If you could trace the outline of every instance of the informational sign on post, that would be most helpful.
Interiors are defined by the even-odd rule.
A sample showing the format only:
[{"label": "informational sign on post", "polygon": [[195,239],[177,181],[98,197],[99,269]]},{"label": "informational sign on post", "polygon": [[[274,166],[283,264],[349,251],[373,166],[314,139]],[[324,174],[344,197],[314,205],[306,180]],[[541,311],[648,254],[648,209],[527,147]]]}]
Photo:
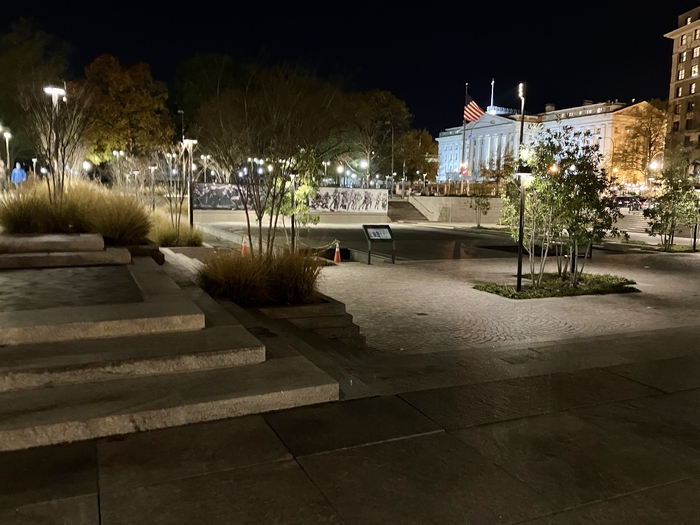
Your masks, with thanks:
[{"label": "informational sign on post", "polygon": [[374,242],[391,242],[391,250],[392,264],[395,264],[395,243],[390,226],[385,224],[380,225],[363,225],[363,229],[365,233],[368,243],[368,264],[371,264],[372,244]]}]

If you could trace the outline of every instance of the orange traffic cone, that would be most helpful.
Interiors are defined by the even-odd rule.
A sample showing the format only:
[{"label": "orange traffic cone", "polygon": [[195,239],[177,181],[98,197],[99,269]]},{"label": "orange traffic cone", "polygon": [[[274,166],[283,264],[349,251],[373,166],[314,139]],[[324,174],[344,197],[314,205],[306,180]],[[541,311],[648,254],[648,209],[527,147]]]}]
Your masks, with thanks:
[{"label": "orange traffic cone", "polygon": [[341,261],[341,257],[339,247],[339,243],[336,243],[336,247],[334,257],[334,263],[340,263]]},{"label": "orange traffic cone", "polygon": [[248,240],[247,236],[244,236],[242,242],[241,257],[246,257],[249,253]]}]

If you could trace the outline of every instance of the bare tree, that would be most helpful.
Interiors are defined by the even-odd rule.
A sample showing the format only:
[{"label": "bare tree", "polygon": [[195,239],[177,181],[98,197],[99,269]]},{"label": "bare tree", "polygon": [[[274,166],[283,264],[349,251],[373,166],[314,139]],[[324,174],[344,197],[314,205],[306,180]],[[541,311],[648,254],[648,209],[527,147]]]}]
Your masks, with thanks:
[{"label": "bare tree", "polygon": [[279,215],[292,177],[314,168],[306,161],[326,145],[337,130],[340,119],[339,103],[340,93],[332,86],[306,74],[285,68],[267,68],[252,72],[245,87],[220,93],[202,107],[198,116],[199,136],[203,149],[213,157],[221,168],[230,174],[239,190],[246,215],[248,235],[252,239],[251,212],[257,225],[257,249],[250,252],[257,256],[271,255],[274,245]]},{"label": "bare tree", "polygon": [[89,147],[89,138],[95,122],[94,117],[93,97],[89,89],[79,83],[72,83],[67,85],[65,97],[57,96],[49,97],[39,86],[29,85],[22,88],[20,92],[21,105],[27,116],[27,131],[34,144],[37,156],[43,160],[48,170],[47,184],[51,201],[61,201],[67,173],[79,173],[82,169],[82,164]]}]

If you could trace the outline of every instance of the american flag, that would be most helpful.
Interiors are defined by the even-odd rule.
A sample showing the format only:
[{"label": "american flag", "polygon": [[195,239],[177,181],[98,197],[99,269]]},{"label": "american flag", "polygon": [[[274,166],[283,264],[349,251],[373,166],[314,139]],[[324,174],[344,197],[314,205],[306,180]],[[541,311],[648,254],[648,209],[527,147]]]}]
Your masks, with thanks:
[{"label": "american flag", "polygon": [[481,116],[485,114],[485,112],[467,93],[464,109],[464,120],[468,122],[474,122],[478,120]]}]

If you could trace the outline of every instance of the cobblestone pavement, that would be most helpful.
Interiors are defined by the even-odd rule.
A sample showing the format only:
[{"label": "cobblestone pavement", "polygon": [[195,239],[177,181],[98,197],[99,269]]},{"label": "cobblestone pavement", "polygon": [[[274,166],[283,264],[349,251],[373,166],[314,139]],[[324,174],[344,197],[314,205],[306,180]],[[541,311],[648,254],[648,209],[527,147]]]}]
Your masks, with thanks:
[{"label": "cobblestone pavement", "polygon": [[474,284],[488,281],[515,282],[515,259],[482,259],[412,262],[366,266],[356,262],[323,269],[322,291],[346,303],[348,312],[352,314],[370,346],[383,352],[400,353],[424,353],[513,344],[518,342],[543,341],[659,329],[696,324],[700,299],[700,254],[660,254],[638,255],[604,254],[596,252],[594,261],[588,263],[587,270],[596,273],[610,273],[634,279],[642,293],[515,301],[473,289]]},{"label": "cobblestone pavement", "polygon": [[67,306],[82,306],[139,302],[143,300],[141,293],[130,272],[125,266],[99,266],[95,267],[84,267],[14,270],[0,272],[0,310],[5,311],[31,310]]}]

